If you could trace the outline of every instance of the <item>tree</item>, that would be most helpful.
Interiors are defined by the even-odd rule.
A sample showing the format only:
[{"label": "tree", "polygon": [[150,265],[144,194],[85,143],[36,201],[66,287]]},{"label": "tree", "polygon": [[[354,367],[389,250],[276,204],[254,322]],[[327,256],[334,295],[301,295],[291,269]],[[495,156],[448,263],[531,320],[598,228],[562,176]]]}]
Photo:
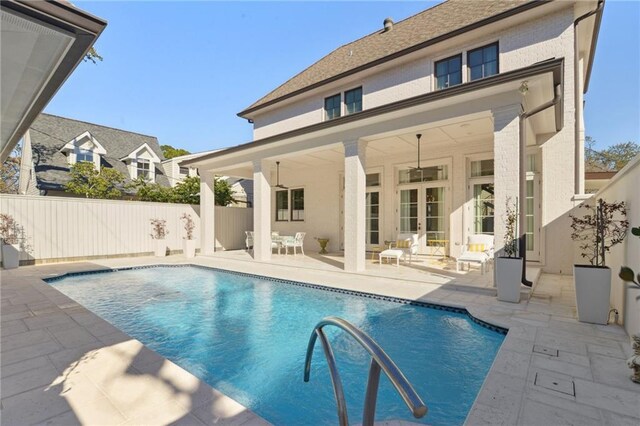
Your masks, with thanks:
[{"label": "tree", "polygon": [[179,148],[175,148],[170,145],[161,145],[161,149],[165,158],[165,159],[169,159],[180,156],[190,154],[190,152],[184,149]]},{"label": "tree", "polygon": [[612,171],[616,171],[620,170],[631,160],[640,153],[640,145],[631,141],[612,145],[605,149],[599,150],[595,150],[596,141],[588,136],[585,139],[585,162],[587,169],[593,170]]},{"label": "tree", "polygon": [[144,177],[140,176],[130,184],[128,186],[136,191],[136,196],[140,201],[163,202],[173,202],[173,193],[172,188],[165,187],[155,183],[149,183]]},{"label": "tree", "polygon": [[11,154],[0,167],[0,193],[18,193],[19,176],[21,157],[21,146],[18,144]]},{"label": "tree", "polygon": [[200,204],[200,179],[196,175],[191,177],[187,177],[181,182],[176,185],[173,189],[173,202],[177,203],[190,204]]},{"label": "tree", "polygon": [[116,170],[111,168],[101,167],[98,172],[92,162],[80,162],[73,165],[70,170],[71,179],[65,186],[65,191],[72,193],[83,195],[87,198],[108,199],[116,199],[122,197],[122,192],[120,188],[123,186],[125,178],[123,174]]},{"label": "tree", "polygon": [[233,196],[233,191],[231,187],[227,181],[223,179],[215,179],[214,187],[215,199],[215,205],[223,206],[227,206],[237,201],[235,199]]}]

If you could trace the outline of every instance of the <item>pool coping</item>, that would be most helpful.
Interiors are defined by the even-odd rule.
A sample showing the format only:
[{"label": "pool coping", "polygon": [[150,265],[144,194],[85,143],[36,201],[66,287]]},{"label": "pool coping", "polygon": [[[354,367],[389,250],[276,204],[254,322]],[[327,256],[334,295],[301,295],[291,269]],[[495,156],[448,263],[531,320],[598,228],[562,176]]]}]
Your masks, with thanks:
[{"label": "pool coping", "polygon": [[[424,301],[465,309],[472,315],[492,324],[509,330],[505,339],[465,420],[465,424],[552,424],[567,420],[583,424],[636,424],[640,419],[637,404],[640,387],[629,384],[627,367],[624,361],[631,353],[629,338],[619,325],[599,326],[576,322],[571,278],[550,274],[544,276],[545,287],[564,280],[559,298],[525,300],[515,304],[497,301],[495,297],[477,291],[429,285],[418,286],[411,282],[385,277],[355,280],[353,274],[312,272],[284,265],[266,265],[200,256],[196,259],[172,258],[158,262],[158,258],[115,260],[88,265],[76,262],[63,265],[43,265],[23,268],[18,272],[9,272],[2,280],[3,291],[8,280],[12,292],[23,292],[17,288],[32,287],[44,294],[61,309],[65,309],[64,295],[43,280],[64,276],[89,266],[92,270],[105,272],[130,268],[131,264],[145,267],[193,265],[240,273],[248,269],[258,273],[250,274],[261,277],[278,276],[285,281],[296,281],[289,278],[302,275],[305,281],[319,283],[332,282],[331,290],[346,290],[363,287],[382,297],[399,293],[413,301]],[[574,382],[574,388],[577,396],[571,397],[540,387],[536,382],[539,374]],[[560,355],[555,357],[536,352],[535,347],[541,345],[559,349]],[[24,296],[18,297],[15,302],[3,293],[3,304],[27,303]],[[165,407],[157,415],[164,415]],[[188,419],[196,419],[187,412]],[[604,400],[596,395],[607,395]],[[588,367],[580,366],[584,361]]]}]

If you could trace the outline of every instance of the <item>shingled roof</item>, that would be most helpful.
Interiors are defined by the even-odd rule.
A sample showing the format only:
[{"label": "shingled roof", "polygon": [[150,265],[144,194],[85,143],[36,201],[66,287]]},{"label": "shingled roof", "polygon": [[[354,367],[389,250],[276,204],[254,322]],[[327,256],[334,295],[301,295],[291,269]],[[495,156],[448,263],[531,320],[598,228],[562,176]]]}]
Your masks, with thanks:
[{"label": "shingled roof", "polygon": [[[114,168],[125,175],[126,182],[130,182],[127,166],[121,159],[146,143],[160,159],[164,159],[157,137],[150,136],[48,114],[41,113],[30,127],[30,133],[37,184],[39,189],[63,189],[64,185],[70,180],[69,165],[66,157],[60,150],[69,142],[78,136],[88,131],[106,150],[106,155],[101,156],[102,166]],[[161,167],[155,168],[156,183],[165,186],[171,186]]]},{"label": "shingled roof", "polygon": [[426,46],[453,35],[460,31],[466,31],[476,25],[490,22],[505,15],[534,7],[545,1],[519,0],[449,0],[394,24],[391,31],[380,30],[338,48],[257,101],[237,115],[242,117],[263,107],[319,86]]}]

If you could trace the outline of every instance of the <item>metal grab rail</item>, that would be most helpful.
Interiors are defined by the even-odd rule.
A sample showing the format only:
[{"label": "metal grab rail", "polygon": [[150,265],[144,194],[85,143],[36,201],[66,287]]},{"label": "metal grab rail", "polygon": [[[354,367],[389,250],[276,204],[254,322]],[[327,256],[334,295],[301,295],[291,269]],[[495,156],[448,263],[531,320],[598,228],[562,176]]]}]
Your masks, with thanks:
[{"label": "metal grab rail", "polygon": [[309,383],[312,355],[316,340],[320,338],[328,364],[337,404],[339,422],[341,426],[348,426],[348,420],[347,409],[341,380],[337,368],[333,351],[322,328],[328,325],[335,326],[345,331],[359,343],[372,356],[369,372],[365,398],[363,417],[363,426],[373,426],[376,406],[379,381],[381,370],[385,373],[408,407],[415,418],[420,418],[427,414],[427,408],[412,386],[397,366],[372,338],[347,321],[337,317],[327,317],[318,323],[311,334],[306,354],[304,373],[304,381]]}]

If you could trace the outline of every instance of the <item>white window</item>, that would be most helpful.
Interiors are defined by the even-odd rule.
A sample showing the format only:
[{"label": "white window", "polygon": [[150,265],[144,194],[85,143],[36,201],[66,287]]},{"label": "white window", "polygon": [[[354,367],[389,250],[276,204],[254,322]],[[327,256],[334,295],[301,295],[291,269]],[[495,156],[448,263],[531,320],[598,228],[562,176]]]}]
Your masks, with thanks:
[{"label": "white window", "polygon": [[148,180],[151,178],[150,166],[150,162],[147,160],[142,159],[138,159],[137,162],[137,176],[139,177],[141,176]]},{"label": "white window", "polygon": [[282,190],[276,191],[275,195],[276,197],[276,221],[304,221],[304,188],[296,188],[298,189]]},{"label": "white window", "polygon": [[83,162],[89,162],[93,163],[94,159],[92,151],[84,150],[79,150],[76,155],[76,163]]},{"label": "white window", "polygon": [[179,167],[179,173],[182,175],[189,175],[189,167]]}]

